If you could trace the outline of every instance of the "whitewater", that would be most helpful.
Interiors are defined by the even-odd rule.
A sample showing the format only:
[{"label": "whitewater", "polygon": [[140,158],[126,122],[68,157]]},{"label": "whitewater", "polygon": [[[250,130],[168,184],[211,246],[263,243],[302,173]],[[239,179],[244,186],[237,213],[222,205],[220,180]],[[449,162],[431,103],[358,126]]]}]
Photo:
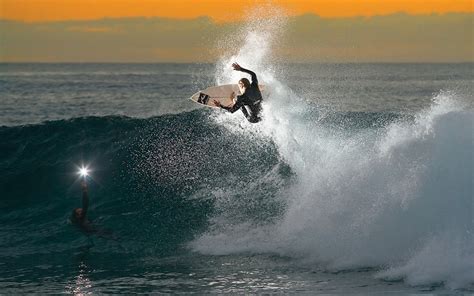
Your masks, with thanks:
[{"label": "whitewater", "polygon": [[[376,278],[388,281],[402,280],[411,285],[443,284],[454,289],[466,287],[474,283],[473,189],[474,145],[473,138],[474,116],[471,103],[454,92],[442,91],[433,96],[431,106],[416,113],[410,119],[402,118],[378,128],[359,130],[344,127],[336,128],[322,124],[325,114],[319,114],[311,119],[306,116],[314,107],[279,80],[271,67],[272,49],[279,37],[283,21],[277,18],[252,23],[241,32],[245,37],[237,53],[221,59],[216,80],[219,84],[236,82],[242,74],[228,71],[233,60],[252,67],[272,90],[264,105],[264,122],[260,125],[245,124],[245,128],[241,128],[241,120],[225,113],[213,119],[233,133],[244,133],[250,141],[272,141],[276,146],[280,157],[290,167],[295,176],[290,185],[279,192],[275,198],[285,202],[285,210],[280,219],[263,225],[243,221],[228,224],[217,218],[215,228],[191,243],[192,248],[204,253],[217,255],[239,253],[272,253],[297,259],[304,263],[333,271],[350,270],[371,267],[377,267]],[[215,198],[239,198],[240,185]],[[237,202],[234,206],[246,206]],[[225,40],[226,45],[234,40]]]}]

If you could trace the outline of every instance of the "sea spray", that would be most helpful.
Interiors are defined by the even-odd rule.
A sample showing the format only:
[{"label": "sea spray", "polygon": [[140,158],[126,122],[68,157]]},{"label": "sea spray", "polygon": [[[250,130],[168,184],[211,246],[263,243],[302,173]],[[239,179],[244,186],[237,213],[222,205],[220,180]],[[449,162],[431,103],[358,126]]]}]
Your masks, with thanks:
[{"label": "sea spray", "polygon": [[[286,19],[284,16],[284,11],[277,7],[268,6],[252,7],[247,16],[248,21],[241,27],[223,39],[218,41],[216,46],[224,53],[216,64],[216,74],[215,79],[217,84],[237,83],[240,78],[248,76],[247,74],[232,70],[231,65],[235,62],[239,63],[242,67],[250,69],[258,74],[260,83],[268,84],[272,82],[274,78],[274,70],[272,66],[276,63],[277,56],[273,54],[273,49],[280,43],[280,39],[284,32]],[[264,12],[265,18],[260,17]]]},{"label": "sea spray", "polygon": [[[237,54],[222,58],[218,65],[216,81],[220,83],[234,83],[240,76],[230,70],[230,64],[235,61],[257,72],[259,82],[268,84],[272,90],[264,105],[263,122],[257,125],[248,124],[243,117],[221,113],[211,118],[231,132],[246,136],[249,142],[274,142],[282,161],[289,166],[294,178],[270,198],[285,202],[285,210],[275,222],[257,225],[253,221],[234,219],[225,205],[213,220],[215,225],[190,244],[194,249],[207,254],[258,253],[273,253],[303,259],[313,265],[331,270],[340,270],[373,267],[388,270],[378,274],[380,278],[402,278],[412,285],[436,283],[441,282],[452,288],[466,287],[472,283],[473,266],[472,217],[473,123],[473,113],[454,92],[441,92],[434,97],[431,107],[418,113],[381,126],[356,129],[350,127],[341,129],[324,123],[318,115],[306,116],[315,109],[278,80],[268,56],[272,56],[272,31],[279,30],[278,24],[269,27],[270,33],[248,30]],[[230,187],[225,195],[226,199],[237,198],[237,188]],[[238,201],[233,203],[233,213],[246,206]],[[442,265],[436,264],[439,256],[444,256],[448,262]]]},{"label": "sea spray", "polygon": [[[331,270],[352,269],[371,267],[380,268],[394,266],[378,276],[389,278],[397,277],[406,278],[408,283],[413,285],[443,282],[449,287],[458,288],[468,286],[471,282],[473,249],[472,238],[472,160],[473,142],[471,129],[473,120],[473,112],[455,105],[453,95],[439,94],[431,108],[416,115],[414,120],[401,120],[384,127],[359,131],[331,132],[331,128],[314,122],[306,122],[300,118],[287,119],[288,125],[278,124],[268,135],[276,145],[281,157],[295,175],[294,181],[285,188],[279,189],[277,199],[285,200],[287,207],[280,220],[270,225],[257,226],[247,221],[230,225],[220,220],[227,227],[220,227],[218,232],[207,232],[193,243],[196,249],[209,254],[229,254],[237,252],[275,253],[300,259]],[[437,265],[438,255],[449,259],[449,264]],[[270,128],[267,121],[262,124],[264,135]],[[297,126],[291,129],[291,122]]]}]

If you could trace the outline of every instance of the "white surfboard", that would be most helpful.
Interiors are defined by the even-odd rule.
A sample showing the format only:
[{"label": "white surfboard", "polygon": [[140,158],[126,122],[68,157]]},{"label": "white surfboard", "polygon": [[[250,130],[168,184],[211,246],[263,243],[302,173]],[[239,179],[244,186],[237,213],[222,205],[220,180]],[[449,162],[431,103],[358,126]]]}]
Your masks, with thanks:
[{"label": "white surfboard", "polygon": [[[226,85],[214,86],[198,92],[191,96],[190,99],[195,102],[209,107],[215,107],[214,100],[218,101],[224,106],[229,106],[233,103],[231,97],[232,92],[235,92],[235,95],[241,95],[239,88],[237,84],[228,84]],[[262,92],[263,96],[265,87],[259,84],[260,91]]]}]

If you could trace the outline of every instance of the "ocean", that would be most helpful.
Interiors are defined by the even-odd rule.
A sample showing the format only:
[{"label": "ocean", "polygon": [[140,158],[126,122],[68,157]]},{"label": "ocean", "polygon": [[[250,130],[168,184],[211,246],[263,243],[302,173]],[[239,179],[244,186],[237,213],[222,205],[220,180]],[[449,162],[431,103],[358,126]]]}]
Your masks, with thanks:
[{"label": "ocean", "polygon": [[[473,64],[394,64],[268,63],[260,55],[248,60],[240,53],[211,64],[50,64],[44,63],[0,64],[0,294],[36,293],[73,294],[124,293],[277,294],[350,294],[385,293],[474,294],[474,214],[473,199],[474,135]],[[239,111],[233,114],[200,106],[188,99],[193,93],[212,85],[235,82],[246,75],[231,70],[230,63],[235,60],[258,73],[259,81],[269,87],[263,105],[263,122],[250,125]],[[113,233],[113,237],[86,236],[68,221],[72,209],[81,206],[80,179],[76,171],[83,165],[89,166],[90,218],[96,226]]]}]

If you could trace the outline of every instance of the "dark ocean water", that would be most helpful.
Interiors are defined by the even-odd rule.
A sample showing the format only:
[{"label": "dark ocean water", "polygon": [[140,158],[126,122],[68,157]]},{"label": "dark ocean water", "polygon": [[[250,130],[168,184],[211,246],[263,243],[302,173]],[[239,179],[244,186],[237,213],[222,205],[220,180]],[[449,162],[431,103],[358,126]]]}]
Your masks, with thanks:
[{"label": "dark ocean water", "polygon": [[[473,64],[321,64],[279,65],[255,70],[272,91],[264,103],[264,122],[251,126],[240,113],[231,114],[200,107],[187,99],[191,94],[209,85],[234,81],[234,77],[217,75],[220,66],[192,64],[0,64],[0,290],[4,293],[122,293],[145,292],[180,293],[314,293],[474,293],[473,180],[474,120],[472,90]],[[114,239],[84,235],[67,221],[73,208],[80,206],[81,195],[77,168],[87,164],[92,172],[88,180],[91,200],[90,217],[95,225],[113,233]]]}]

